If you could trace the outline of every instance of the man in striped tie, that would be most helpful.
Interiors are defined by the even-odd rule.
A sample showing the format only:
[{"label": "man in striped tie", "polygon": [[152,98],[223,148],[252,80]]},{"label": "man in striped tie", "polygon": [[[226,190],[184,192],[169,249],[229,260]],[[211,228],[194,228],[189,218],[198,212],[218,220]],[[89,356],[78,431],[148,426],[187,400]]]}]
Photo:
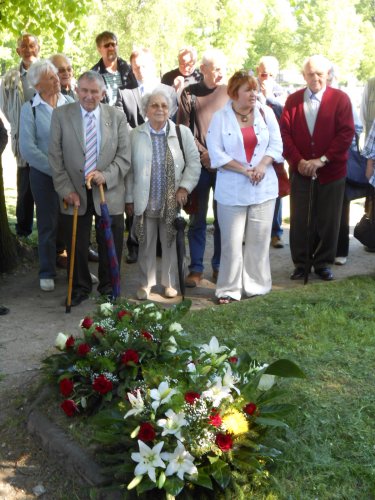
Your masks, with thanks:
[{"label": "man in striped tie", "polygon": [[[79,101],[65,106],[67,109],[65,113],[59,113],[57,107],[52,116],[49,159],[53,173],[54,186],[60,197],[66,238],[70,245],[72,229],[73,207],[78,206],[78,218],[75,268],[73,281],[72,306],[77,305],[87,298],[92,288],[91,279],[87,261],[92,215],[96,220],[96,233],[99,255],[99,281],[98,290],[101,295],[112,295],[112,290],[106,246],[103,230],[98,224],[100,213],[100,199],[98,186],[103,184],[107,204],[111,218],[111,225],[117,257],[120,264],[123,246],[125,193],[124,178],[130,167],[130,157],[129,134],[125,115],[113,107],[101,103],[105,92],[105,86],[102,77],[94,71],[87,71],[79,78],[77,92]],[[93,186],[92,190],[88,189],[85,181],[89,176]],[[69,207],[64,209],[64,201]]]}]

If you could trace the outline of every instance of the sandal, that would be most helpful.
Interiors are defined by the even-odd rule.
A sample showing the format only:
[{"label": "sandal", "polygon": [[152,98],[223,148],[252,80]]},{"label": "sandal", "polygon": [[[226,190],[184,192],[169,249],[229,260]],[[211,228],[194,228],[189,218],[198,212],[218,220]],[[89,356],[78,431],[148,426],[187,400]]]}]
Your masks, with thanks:
[{"label": "sandal", "polygon": [[222,296],[224,297],[219,297],[217,301],[218,304],[221,305],[230,304],[228,303],[236,302],[237,300],[229,296]]}]

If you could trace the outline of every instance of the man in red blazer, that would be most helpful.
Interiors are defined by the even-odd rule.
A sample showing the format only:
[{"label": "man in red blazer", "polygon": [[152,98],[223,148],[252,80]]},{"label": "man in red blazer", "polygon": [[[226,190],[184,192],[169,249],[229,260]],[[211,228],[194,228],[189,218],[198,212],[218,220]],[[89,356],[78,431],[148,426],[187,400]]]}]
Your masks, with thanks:
[{"label": "man in red blazer", "polygon": [[340,218],[345,185],[347,152],[354,135],[354,127],[352,109],[349,98],[344,92],[327,86],[326,82],[330,65],[329,61],[321,55],[315,55],[308,58],[303,65],[303,75],[307,84],[307,88],[299,90],[288,97],[279,123],[284,146],[283,155],[290,167],[291,188],[290,203],[290,245],[292,258],[295,268],[290,279],[303,279],[307,256],[307,227],[310,187],[314,181],[313,215],[311,227],[313,231],[309,239],[311,245],[309,258],[316,274],[323,280],[333,280],[333,275],[330,266],[334,261],[337,244]]}]

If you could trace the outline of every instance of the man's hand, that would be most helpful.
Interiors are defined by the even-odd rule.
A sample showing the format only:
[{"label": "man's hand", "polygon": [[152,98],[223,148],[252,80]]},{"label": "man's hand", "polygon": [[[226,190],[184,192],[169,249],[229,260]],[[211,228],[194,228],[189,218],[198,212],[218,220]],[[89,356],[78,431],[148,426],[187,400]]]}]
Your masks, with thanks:
[{"label": "man's hand", "polygon": [[94,170],[93,172],[89,173],[87,177],[86,178],[86,183],[87,183],[89,179],[91,182],[92,183],[99,186],[99,185],[103,185],[106,183],[105,178],[102,172],[98,170]]},{"label": "man's hand", "polygon": [[75,192],[71,192],[64,198],[64,202],[68,205],[72,205],[78,207],[80,206],[80,200],[79,195]]},{"label": "man's hand", "polygon": [[134,215],[134,203],[125,203],[125,211],[126,215],[130,217]]},{"label": "man's hand", "polygon": [[370,179],[374,173],[375,163],[375,161],[371,159],[367,159],[366,168],[366,170],[365,174],[368,180],[369,179]]},{"label": "man's hand", "polygon": [[306,161],[308,160],[301,159],[298,165],[298,171],[301,175],[305,176],[312,177],[316,176],[316,172],[317,170],[325,165],[320,159],[313,159]]}]

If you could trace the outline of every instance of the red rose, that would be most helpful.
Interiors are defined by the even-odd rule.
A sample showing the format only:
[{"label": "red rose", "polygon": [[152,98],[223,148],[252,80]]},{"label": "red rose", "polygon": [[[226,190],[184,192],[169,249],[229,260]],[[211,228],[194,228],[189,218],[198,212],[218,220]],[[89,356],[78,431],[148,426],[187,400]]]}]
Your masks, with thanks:
[{"label": "red rose", "polygon": [[150,423],[142,423],[140,424],[140,428],[137,438],[144,442],[153,441],[156,435],[155,431],[153,427]]},{"label": "red rose", "polygon": [[139,356],[136,350],[128,349],[121,355],[121,363],[127,365],[131,362],[135,363],[136,365],[139,361]]},{"label": "red rose", "polygon": [[209,424],[215,427],[219,427],[222,423],[222,419],[220,415],[217,412],[213,411],[209,417]]},{"label": "red rose", "polygon": [[100,375],[94,379],[93,384],[93,389],[103,395],[104,395],[112,390],[113,386],[112,382],[109,380],[103,375]]},{"label": "red rose", "polygon": [[66,341],[66,344],[65,345],[67,349],[72,348],[74,347],[75,341],[74,337],[71,334],[71,337],[70,335]]},{"label": "red rose", "polygon": [[192,405],[198,399],[200,399],[200,394],[196,392],[191,392],[193,391],[185,393],[185,394],[184,398],[187,403]]},{"label": "red rose", "polygon": [[228,360],[230,363],[234,363],[234,364],[238,362],[238,357],[234,356],[232,356],[228,358]]},{"label": "red rose", "polygon": [[225,452],[229,451],[233,446],[233,441],[230,435],[228,434],[223,434],[221,433],[216,436],[215,442],[216,444],[220,449],[221,450]]},{"label": "red rose", "polygon": [[255,403],[251,402],[252,403],[248,403],[243,409],[244,412],[249,415],[253,415],[257,409],[257,407]]},{"label": "red rose", "polygon": [[105,331],[103,327],[101,326],[97,326],[95,327],[95,331],[97,331],[97,332],[102,334],[103,336],[105,333]]},{"label": "red rose", "polygon": [[67,416],[73,416],[77,411],[78,413],[78,408],[76,404],[73,400],[64,400],[61,404],[60,406]]},{"label": "red rose", "polygon": [[74,384],[72,380],[67,378],[65,378],[61,380],[59,384],[59,388],[61,393],[64,397],[68,397],[72,392],[73,390]]},{"label": "red rose", "polygon": [[88,329],[94,324],[94,323],[93,319],[89,317],[85,317],[82,321],[81,326],[81,328]]},{"label": "red rose", "polygon": [[131,316],[131,313],[130,312],[125,310],[122,310],[118,312],[118,316],[117,314],[119,320],[120,320],[125,316]]},{"label": "red rose", "polygon": [[90,352],[91,348],[90,348],[89,344],[85,343],[83,343],[79,345],[77,349],[77,353],[79,356],[84,357]]},{"label": "red rose", "polygon": [[147,331],[143,330],[142,329],[141,334],[145,339],[149,341],[153,340],[153,337],[151,333]]}]

